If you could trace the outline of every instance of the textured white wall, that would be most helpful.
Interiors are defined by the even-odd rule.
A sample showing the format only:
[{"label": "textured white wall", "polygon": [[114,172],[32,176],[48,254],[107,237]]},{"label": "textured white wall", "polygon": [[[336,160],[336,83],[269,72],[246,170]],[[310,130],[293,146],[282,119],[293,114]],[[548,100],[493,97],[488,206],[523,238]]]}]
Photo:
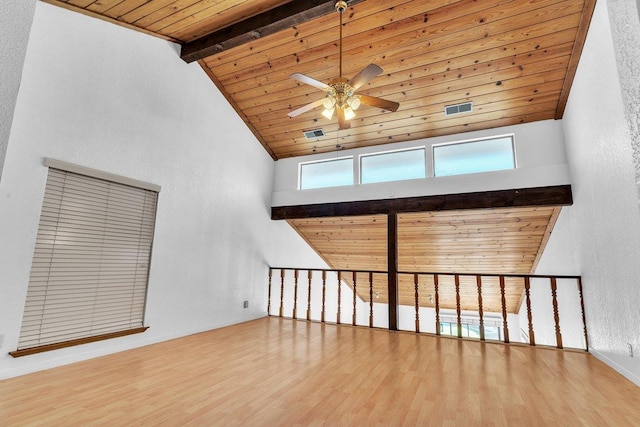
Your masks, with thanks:
[{"label": "textured white wall", "polygon": [[[537,274],[582,274],[584,295],[591,352],[635,382],[640,385],[640,259],[640,213],[638,209],[632,143],[625,112],[606,2],[600,1],[597,5],[563,120],[565,139],[573,184],[574,205],[563,209],[537,270]],[[632,358],[627,355],[627,342],[635,347],[636,357]],[[627,49],[639,49],[636,44]]]},{"label": "textured white wall", "polygon": [[[4,337],[0,352],[0,379],[266,315],[267,265],[284,264],[326,267],[287,223],[271,221],[269,208],[274,163],[197,64],[186,64],[178,57],[176,45],[40,2],[38,1],[0,189],[0,334]],[[6,353],[16,349],[47,170],[43,165],[44,156],[161,185],[145,322],[151,328],[142,334],[14,359]],[[243,309],[243,300],[249,300],[249,309]]]},{"label": "textured white wall", "polygon": [[626,120],[633,151],[633,155],[636,172],[636,185],[640,196],[640,67],[640,4],[630,0],[608,0],[607,2],[616,57]]},{"label": "textured white wall", "polygon": [[28,41],[36,0],[3,0],[0,4],[0,54],[1,58],[0,63],[0,181],[2,177],[3,166],[11,128],[16,100],[18,95],[24,59],[26,53]]}]

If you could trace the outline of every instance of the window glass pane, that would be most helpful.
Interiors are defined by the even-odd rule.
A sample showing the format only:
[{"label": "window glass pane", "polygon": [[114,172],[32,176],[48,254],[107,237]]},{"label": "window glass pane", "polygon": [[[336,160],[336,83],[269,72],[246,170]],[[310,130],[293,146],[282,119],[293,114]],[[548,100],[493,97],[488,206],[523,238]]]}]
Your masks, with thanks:
[{"label": "window glass pane", "polygon": [[320,162],[301,164],[300,177],[300,190],[308,189],[332,187],[349,185],[353,185],[353,157]]},{"label": "window glass pane", "polygon": [[500,340],[500,332],[499,327],[495,326],[486,326],[484,327],[485,331],[485,339],[498,340]]},{"label": "window glass pane", "polygon": [[510,136],[499,138],[461,143],[437,146],[433,147],[434,161],[434,170],[435,176],[445,176],[513,169],[515,168],[513,144],[513,138]]},{"label": "window glass pane", "polygon": [[411,179],[426,178],[425,157],[425,152],[424,148],[361,156],[361,184],[404,180]]}]

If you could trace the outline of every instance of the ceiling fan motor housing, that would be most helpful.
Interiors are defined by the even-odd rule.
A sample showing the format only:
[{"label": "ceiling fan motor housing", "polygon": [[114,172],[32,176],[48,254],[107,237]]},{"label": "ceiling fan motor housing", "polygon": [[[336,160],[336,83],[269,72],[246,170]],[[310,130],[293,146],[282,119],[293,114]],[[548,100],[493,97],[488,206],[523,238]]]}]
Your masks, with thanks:
[{"label": "ceiling fan motor housing", "polygon": [[336,3],[335,8],[339,13],[343,13],[346,10],[347,6],[347,2],[341,0]]}]

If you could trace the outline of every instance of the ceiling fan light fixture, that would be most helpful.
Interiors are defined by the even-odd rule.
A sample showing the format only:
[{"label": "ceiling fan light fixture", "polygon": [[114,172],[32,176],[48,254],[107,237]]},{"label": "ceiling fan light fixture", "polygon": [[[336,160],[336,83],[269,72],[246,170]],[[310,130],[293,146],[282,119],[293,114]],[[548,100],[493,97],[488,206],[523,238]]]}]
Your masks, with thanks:
[{"label": "ceiling fan light fixture", "polygon": [[350,108],[355,111],[356,110],[360,107],[361,103],[361,101],[359,97],[357,96],[351,96],[347,99],[347,103]]},{"label": "ceiling fan light fixture", "polygon": [[334,97],[328,96],[324,99],[323,105],[326,111],[327,110],[333,109],[336,103],[336,99]]},{"label": "ceiling fan light fixture", "polygon": [[350,120],[354,118],[355,118],[356,115],[352,108],[353,107],[347,106],[344,109],[344,117],[346,120]]},{"label": "ceiling fan light fixture", "polygon": [[333,107],[329,108],[325,108],[325,110],[321,114],[330,121],[333,116],[335,108]]}]

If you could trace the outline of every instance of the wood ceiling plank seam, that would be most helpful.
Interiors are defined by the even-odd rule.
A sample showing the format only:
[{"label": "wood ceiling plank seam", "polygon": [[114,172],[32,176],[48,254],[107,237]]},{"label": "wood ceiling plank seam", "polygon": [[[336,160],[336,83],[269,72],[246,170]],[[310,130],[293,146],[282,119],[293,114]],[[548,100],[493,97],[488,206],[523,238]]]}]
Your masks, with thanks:
[{"label": "wood ceiling plank seam", "polygon": [[[296,106],[301,105],[306,101],[309,101],[309,97],[322,96],[322,92],[311,90],[296,97],[290,98],[287,92],[281,95],[272,93],[272,105],[275,98],[276,108],[280,105],[286,105],[292,108]],[[399,96],[404,95],[405,97],[406,88],[397,84],[392,84],[388,86],[382,85],[375,87],[368,87],[362,92],[368,95],[377,96],[382,94],[400,101]],[[414,88],[418,86],[432,89],[434,91],[439,90],[443,87],[447,88],[448,81],[436,83],[432,74],[417,78],[413,78],[409,81]],[[270,107],[264,104],[254,105],[261,101],[259,99],[238,103],[246,110],[249,117],[265,110]],[[531,73],[530,67],[526,70],[519,70],[515,67],[511,68],[506,68],[503,72],[504,74],[491,80],[496,81],[501,81],[508,80],[515,75],[527,75]],[[477,85],[485,82],[485,80],[479,80],[483,74],[480,74],[453,80],[459,80],[464,83],[478,81]],[[538,67],[546,67],[545,61],[553,60],[558,58],[550,57],[551,58],[541,60]],[[552,69],[566,68],[565,63],[560,66]],[[567,53],[565,61],[567,64],[570,57]],[[459,85],[463,83],[455,83]]]},{"label": "wood ceiling plank seam", "polygon": [[168,12],[178,10],[170,5],[176,3],[176,0],[152,0],[128,12],[121,17],[122,20],[143,26],[146,21],[138,24],[138,21],[159,11],[164,10]]},{"label": "wood ceiling plank seam", "polygon": [[[390,129],[404,128],[407,124],[419,120],[424,117],[430,119],[444,112],[444,103],[439,103],[413,108],[409,107],[403,110],[405,114],[399,120],[390,114],[382,114],[361,116],[355,119],[359,128],[375,125],[379,129],[389,129],[388,124],[393,123]],[[557,100],[560,92],[558,89],[548,92],[540,92],[512,98],[509,94],[503,94],[503,100],[492,102],[485,97],[469,99],[474,102],[474,114],[481,112],[493,111],[503,109],[509,109],[523,105],[534,105]],[[299,136],[308,126],[300,126],[293,124],[290,128],[283,126],[271,129],[258,128],[266,142],[275,144],[279,141],[292,138],[296,143],[306,141]],[[331,133],[338,129],[337,124],[322,126],[327,138],[331,138]],[[272,133],[272,131],[279,131],[279,133]]]},{"label": "wood ceiling plank seam", "polygon": [[567,72],[565,82],[558,104],[555,116],[556,119],[562,119],[573,81],[574,80],[580,58],[586,39],[587,34],[595,7],[596,0],[585,0],[584,7],[578,30],[576,37],[576,40]]},{"label": "wood ceiling plank seam", "polygon": [[247,118],[242,111],[237,106],[233,100],[226,92],[213,73],[211,73],[209,68],[201,61],[198,61],[200,66],[207,75],[236,112],[239,116],[245,123],[250,130],[272,158],[272,159],[277,160],[277,156],[270,146],[265,142],[261,135],[257,131],[253,125]]},{"label": "wood ceiling plank seam", "polygon": [[179,43],[179,41],[160,34],[153,33],[130,23],[119,20],[82,8],[76,6],[68,3],[57,0],[39,0],[45,3],[51,4],[56,6],[94,18],[120,26],[132,30],[175,43]]},{"label": "wood ceiling plank seam", "polygon": [[[483,123],[474,123],[454,126],[436,129],[429,129],[402,135],[395,135],[378,138],[374,138],[363,141],[358,140],[350,142],[345,139],[340,139],[340,144],[347,149],[363,147],[373,147],[385,145],[394,142],[400,142],[431,138],[435,137],[458,134],[463,135],[468,132],[484,130],[544,120],[552,119],[548,112],[543,112],[520,117],[493,120]],[[310,143],[287,148],[286,150],[280,149],[274,150],[279,159],[308,155],[312,149],[318,154],[335,152],[335,142],[332,144],[325,145],[317,143]]]},{"label": "wood ceiling plank seam", "polygon": [[[396,78],[386,76],[400,74],[403,82],[413,78],[414,73],[418,76],[450,72],[452,68],[461,68],[449,64],[462,63],[461,66],[470,66],[477,63],[489,61],[518,52],[523,53],[538,50],[550,49],[555,46],[567,43],[573,46],[573,39],[577,30],[573,27],[556,32],[542,35],[534,40],[526,39],[493,47],[480,51],[473,51],[476,40],[472,40],[460,45],[419,53],[407,58],[403,58],[399,65],[389,64],[386,73],[379,77],[392,83]],[[245,91],[253,89],[257,86],[269,88],[272,84],[288,83],[283,89],[293,88],[293,83],[287,74],[283,72],[283,76],[269,76],[269,80],[259,77],[255,78],[250,85],[245,81],[236,82],[232,81],[227,82],[227,89],[234,94],[239,94]],[[329,65],[322,67],[318,64],[314,64],[314,77],[326,80],[334,76],[335,65]],[[347,73],[352,72],[347,65]],[[568,55],[572,49],[568,48]]]},{"label": "wood ceiling plank seam", "polygon": [[[177,0],[169,6],[156,10],[138,19],[136,22],[148,28],[152,31],[161,32],[165,33],[164,28],[174,22],[180,21],[195,25],[199,22],[198,12],[209,7],[212,3],[215,6],[223,3],[223,8],[225,1],[220,2],[215,0]],[[229,7],[233,8],[240,6],[251,0],[241,0],[238,5],[232,3]]]},{"label": "wood ceiling plank seam", "polygon": [[543,238],[542,238],[537,252],[536,257],[533,263],[529,274],[534,274],[540,260],[543,254],[549,239],[554,228],[561,211],[562,207],[555,207],[552,212],[549,218],[547,226]]},{"label": "wood ceiling plank seam", "polygon": [[[547,112],[546,117],[553,118],[553,114],[549,117],[548,111],[556,111],[552,106],[557,104],[556,99],[538,104],[533,104],[529,103],[512,108],[508,110],[503,109],[475,114],[471,116],[441,119],[437,118],[440,114],[431,117],[428,121],[420,119],[420,123],[413,125],[398,125],[402,127],[398,132],[397,128],[390,129],[369,131],[366,129],[350,134],[365,140],[378,137],[386,137],[397,134],[400,132],[405,134],[417,131],[421,131],[428,127],[432,128],[440,125],[444,122],[449,124],[449,126],[464,125],[468,125],[474,123],[480,123],[484,121],[491,120],[502,119],[510,117],[524,117],[528,113]],[[276,152],[297,146],[295,139],[293,144],[281,145],[272,143],[268,145]],[[350,146],[348,142],[340,142],[341,146],[345,149]],[[300,141],[305,142],[301,137]],[[444,116],[444,112],[440,115]]]},{"label": "wood ceiling plank seam", "polygon": [[[413,87],[415,79],[423,79],[428,76],[443,78],[474,71],[478,73],[488,73],[502,68],[494,66],[496,62],[500,64],[510,60],[514,62],[513,66],[532,63],[539,57],[552,57],[560,55],[570,55],[573,44],[572,37],[573,31],[565,30],[567,42],[558,44],[555,37],[546,35],[535,41],[525,41],[488,49],[475,54],[476,60],[471,56],[464,56],[452,57],[425,65],[432,53],[428,53],[412,57],[417,59],[415,66],[407,61],[402,61],[402,66],[395,67],[380,77],[376,83],[376,88],[395,86],[409,82]],[[295,96],[309,92],[306,87],[298,85],[292,87],[291,80],[287,78],[248,88],[240,85],[228,88],[239,103],[260,95],[258,93],[271,96],[282,92]],[[323,81],[328,79],[329,73],[333,73],[332,66],[319,71],[315,74],[324,74],[319,78]],[[362,90],[373,86],[370,81]]]},{"label": "wood ceiling plank seam", "polygon": [[64,3],[70,6],[74,6],[80,8],[85,9],[89,6],[99,0],[55,0],[54,2],[59,4],[60,3]]},{"label": "wood ceiling plank seam", "polygon": [[[542,60],[547,60],[560,57],[566,57],[566,62],[569,62],[571,49],[569,44],[564,44],[548,48],[529,51],[514,55],[510,52],[499,58],[488,58],[483,63],[476,60],[471,64],[463,67],[443,69],[429,74],[419,71],[425,67],[409,70],[409,80],[403,75],[404,80],[397,78],[381,79],[373,90],[369,84],[358,92],[374,96],[384,95],[389,96],[402,92],[408,86],[412,89],[432,86],[445,83],[453,79],[460,80],[498,72],[532,66]],[[307,96],[310,91],[299,85],[294,88],[289,87],[277,92],[269,91],[263,86],[255,87],[251,90],[233,94],[235,100],[243,108],[266,105],[273,101],[274,96],[281,98],[296,98],[296,96]],[[443,65],[450,65],[455,59],[439,62]],[[318,96],[323,93],[318,91]]]},{"label": "wood ceiling plank seam", "polygon": [[[406,34],[411,34],[425,26],[424,15],[434,10],[438,13],[432,1],[421,0],[420,2],[404,2],[403,6],[397,5],[390,7],[385,4],[376,14],[366,13],[354,19],[349,19],[344,23],[343,37],[345,44],[355,44],[364,46],[368,44],[374,35],[380,33],[380,28],[384,28],[384,33],[392,33],[400,29]],[[318,57],[326,56],[324,52],[328,49],[337,53],[335,41],[326,42],[329,40],[338,40],[337,20],[333,17],[333,27],[321,32],[317,32],[304,39],[304,50],[308,52],[323,52]],[[222,76],[235,73],[238,69],[252,68],[260,64],[259,57],[248,55],[231,62],[220,64],[216,71]],[[292,51],[298,51],[300,47],[300,41],[296,39],[285,39],[279,47],[270,49],[268,57],[271,61],[285,58],[290,56]],[[489,4],[500,3],[500,1],[492,0]],[[415,22],[409,26],[408,22]]]},{"label": "wood ceiling plank seam", "polygon": [[[237,12],[226,17],[224,21],[224,28],[229,28],[235,25],[240,25],[245,21],[270,10],[278,7],[287,2],[289,0],[282,0],[278,1],[274,1],[265,6],[260,3],[248,1],[246,9],[240,10],[235,2],[232,7],[221,10],[212,10],[212,7],[201,9],[189,15],[189,19],[183,19],[167,25],[162,28],[167,34],[186,33],[185,38],[188,42],[193,42],[199,38],[195,35],[204,33],[202,37],[212,32],[211,29],[218,28],[220,19],[230,12]],[[190,23],[192,16],[195,23]]]},{"label": "wood ceiling plank seam", "polygon": [[86,9],[99,14],[104,14],[104,12],[112,7],[113,7],[127,0],[99,0],[86,7]]},{"label": "wood ceiling plank seam", "polygon": [[126,0],[118,4],[103,12],[104,15],[113,18],[117,20],[121,20],[121,17],[126,14],[129,13],[148,2],[148,0]]},{"label": "wood ceiling plank seam", "polygon": [[[388,114],[370,116],[362,114],[354,120],[356,125],[353,130],[341,131],[341,141],[371,133],[380,134],[381,130],[388,132],[396,129],[403,133],[406,126],[412,123],[427,127],[431,127],[436,124],[451,123],[455,121],[466,120],[473,123],[477,118],[478,112],[460,117],[447,117],[444,113],[444,99],[434,105],[429,104],[423,107],[407,108],[401,116]],[[481,109],[488,111],[499,110],[503,107],[513,112],[515,106],[535,105],[555,99],[557,102],[557,97],[552,96],[559,91],[545,92],[522,96],[512,98],[507,91],[504,101],[487,102],[477,105],[485,107]],[[293,144],[307,142],[303,135],[294,131],[285,133],[273,135],[265,134],[265,139],[274,149],[287,147]],[[335,144],[335,132],[338,127],[334,124],[321,125],[327,134],[324,140],[331,141]],[[371,125],[376,126],[374,130],[363,127]],[[279,142],[279,138],[287,138],[283,144]]]},{"label": "wood ceiling plank seam", "polygon": [[[507,92],[502,92],[503,102],[513,100],[534,98],[539,99],[544,96],[553,95],[557,98],[560,92],[564,80],[560,79],[539,85],[527,86],[520,88],[511,89]],[[424,103],[420,98],[415,100],[405,101],[404,116],[415,117],[427,116],[444,109],[443,99],[436,99]],[[296,131],[300,132],[311,129],[309,119],[302,122],[298,121],[291,123],[290,127],[285,125],[269,127],[269,124],[256,126],[266,140],[274,141],[273,136],[278,134],[295,135]],[[381,113],[379,114],[369,114],[365,117],[359,116],[356,123],[360,126],[384,124],[388,121],[403,121],[388,114]],[[472,101],[479,106],[487,103],[494,97],[494,93],[490,93],[473,97],[453,98],[449,101],[453,104]],[[325,132],[326,137],[316,139],[316,141],[335,139],[332,135],[338,128],[336,123],[323,121],[320,125],[316,120],[315,126],[322,126]]]},{"label": "wood ceiling plank seam", "polygon": [[[253,43],[249,43],[220,53],[206,58],[207,61],[211,61],[221,65],[237,61],[247,56],[262,55],[267,51],[279,48],[282,44],[291,43],[290,37],[293,37],[298,43],[307,45],[306,39],[319,33],[323,33],[333,29],[336,33],[332,39],[337,38],[338,34],[337,22],[335,16],[329,15],[296,26],[291,35],[287,35],[284,33],[273,34]],[[396,9],[400,8],[403,4],[411,3],[415,3],[415,0],[394,0],[383,2],[369,2],[361,3],[356,7],[349,7],[349,13],[344,16],[345,30],[348,28],[350,23],[359,19],[370,19],[380,12],[390,8]],[[290,47],[286,50],[291,51]]]},{"label": "wood ceiling plank seam", "polygon": [[[358,58],[364,55],[369,56],[368,60],[384,67],[385,62],[391,62],[394,58],[405,59],[417,54],[425,49],[438,50],[445,46],[453,47],[474,40],[482,46],[491,44],[498,46],[512,42],[516,35],[522,39],[539,36],[549,32],[549,28],[555,33],[559,27],[570,25],[577,28],[579,21],[580,9],[566,5],[558,6],[553,10],[557,17],[543,22],[532,21],[539,12],[540,8],[520,15],[478,25],[474,22],[469,23],[470,28],[430,38],[427,34],[416,37],[415,31],[409,31],[398,34],[386,30],[381,32],[389,36],[377,37],[373,34],[367,34],[359,37],[356,43],[354,37],[345,40],[345,44],[350,47],[343,52],[345,57]],[[260,62],[242,70],[226,74],[218,73],[221,82],[235,81],[236,82],[268,74],[272,75],[275,70],[287,70],[294,69],[302,63],[316,63],[325,59],[337,62],[338,52],[334,44],[330,42],[317,48],[305,49],[303,54],[292,55],[290,50],[286,56],[278,58],[270,57],[269,65]],[[575,15],[574,22],[568,23],[566,17]],[[505,40],[505,35],[511,35],[510,39]],[[521,22],[537,22],[533,24],[525,24]],[[370,52],[379,52],[371,56]],[[545,0],[555,2],[559,0]]]}]

